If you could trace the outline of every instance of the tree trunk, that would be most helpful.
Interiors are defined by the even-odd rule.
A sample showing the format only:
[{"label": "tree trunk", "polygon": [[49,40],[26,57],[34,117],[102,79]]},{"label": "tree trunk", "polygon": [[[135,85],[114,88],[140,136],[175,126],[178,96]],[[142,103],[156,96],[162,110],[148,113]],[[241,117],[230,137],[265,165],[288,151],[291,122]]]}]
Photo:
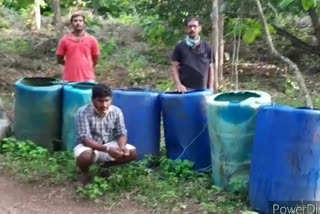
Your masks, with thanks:
[{"label": "tree trunk", "polygon": [[308,107],[313,108],[313,106],[311,98],[308,90],[305,84],[305,82],[303,76],[300,71],[297,65],[289,59],[280,54],[274,46],[270,32],[268,26],[266,19],[264,15],[260,0],[255,0],[258,9],[258,13],[261,21],[263,25],[264,31],[266,35],[266,39],[272,55],[279,59],[283,62],[288,65],[289,69],[293,71],[302,91],[305,97],[305,102]]},{"label": "tree trunk", "polygon": [[218,50],[219,44],[219,18],[219,0],[212,0],[212,42],[213,46],[212,51],[213,49],[212,54],[214,54],[215,61],[214,66],[214,90],[215,92],[218,91],[219,85],[219,48]]},{"label": "tree trunk", "polygon": [[311,8],[308,12],[308,13],[311,18],[314,30],[314,34],[316,37],[319,48],[320,46],[320,24],[318,15],[315,7],[313,8]]},{"label": "tree trunk", "polygon": [[40,2],[41,4],[40,0],[35,0],[34,10],[35,12],[35,16],[36,30],[40,30],[41,28],[41,17]]},{"label": "tree trunk", "polygon": [[61,17],[61,13],[60,0],[51,0],[52,7],[54,11],[54,22],[56,30],[57,38],[60,39],[62,37],[63,33],[63,26]]},{"label": "tree trunk", "polygon": [[218,57],[217,61],[218,65],[218,71],[219,81],[222,81],[224,77],[223,76],[223,71],[224,53],[224,41],[223,37],[224,31],[224,16],[223,11],[219,10],[221,9],[224,2],[224,0],[219,0],[219,7],[218,24],[218,31],[219,35],[218,40]]}]

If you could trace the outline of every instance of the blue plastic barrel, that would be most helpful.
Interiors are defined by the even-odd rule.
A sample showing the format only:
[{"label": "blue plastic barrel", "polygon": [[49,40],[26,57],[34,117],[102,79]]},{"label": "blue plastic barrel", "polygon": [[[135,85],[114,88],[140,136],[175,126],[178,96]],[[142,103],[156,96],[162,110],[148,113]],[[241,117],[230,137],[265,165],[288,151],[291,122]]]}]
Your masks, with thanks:
[{"label": "blue plastic barrel", "polygon": [[92,89],[95,83],[84,82],[82,83],[76,83],[64,86],[63,93],[63,115],[62,138],[62,149],[65,150],[71,151],[74,147],[76,143],[76,132],[75,119],[78,109],[82,106],[91,102]]},{"label": "blue plastic barrel", "polygon": [[133,145],[137,148],[138,155],[138,159],[142,159],[146,155],[158,155],[160,146],[160,102],[159,93],[147,89],[133,88],[131,89],[119,89],[113,90],[112,95],[113,104],[118,107],[123,111],[125,122],[128,133],[128,142]]},{"label": "blue plastic barrel", "polygon": [[211,96],[207,98],[208,112],[209,130],[212,146],[212,170],[214,183],[228,191],[247,191],[247,187],[249,178],[249,174],[254,138],[258,109],[262,106],[271,104],[271,98],[269,94],[259,91],[245,91],[235,91],[222,93]]},{"label": "blue plastic barrel", "polygon": [[[254,209],[266,214],[271,213],[280,213],[279,207],[293,207],[297,204],[305,203],[305,206],[310,201],[320,201],[320,110],[299,109],[278,105],[262,108],[259,113],[257,120],[257,124],[250,177],[249,190],[250,204]],[[275,212],[272,212],[273,207]]]},{"label": "blue plastic barrel", "polygon": [[161,95],[161,105],[163,117],[165,140],[168,158],[175,160],[177,159],[188,160],[194,162],[195,170],[200,171],[210,169],[211,164],[210,155],[210,141],[208,132],[206,104],[206,96],[213,94],[210,90],[192,90],[183,94],[176,92],[166,92]]},{"label": "blue plastic barrel", "polygon": [[61,113],[62,105],[61,107],[62,95],[62,86],[53,84],[56,79],[50,78],[35,77],[33,78],[22,78],[15,82],[15,112],[14,129],[15,137],[20,140],[30,140],[40,146],[42,146],[52,150],[56,148],[58,140],[61,140]]}]

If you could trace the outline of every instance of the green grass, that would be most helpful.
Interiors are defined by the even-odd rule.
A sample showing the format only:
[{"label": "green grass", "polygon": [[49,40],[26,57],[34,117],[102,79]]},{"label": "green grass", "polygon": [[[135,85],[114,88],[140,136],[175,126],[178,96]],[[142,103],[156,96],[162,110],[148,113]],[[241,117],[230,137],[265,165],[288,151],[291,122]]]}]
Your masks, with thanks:
[{"label": "green grass", "polygon": [[[99,167],[93,167],[92,172],[94,179],[92,183],[85,187],[79,187],[76,191],[78,197],[87,200],[93,200],[97,202],[110,202],[117,201],[121,198],[126,197],[131,199],[151,210],[157,210],[163,213],[180,213],[186,209],[192,209],[197,213],[205,211],[209,213],[240,213],[249,209],[247,205],[247,195],[232,193],[227,193],[212,184],[211,174],[200,173],[195,173],[192,169],[193,163],[186,161],[173,161],[162,156],[160,157],[148,157],[141,161],[113,168],[111,176],[107,179],[102,178],[98,176],[99,171]],[[0,142],[0,158],[1,156],[0,168],[21,181],[28,182],[36,182],[40,183],[45,181],[52,185],[65,185],[75,181],[77,175],[77,171],[74,160],[71,153],[65,152],[56,152],[50,153],[47,150],[37,146],[29,141],[18,141],[13,138],[6,138]]]}]

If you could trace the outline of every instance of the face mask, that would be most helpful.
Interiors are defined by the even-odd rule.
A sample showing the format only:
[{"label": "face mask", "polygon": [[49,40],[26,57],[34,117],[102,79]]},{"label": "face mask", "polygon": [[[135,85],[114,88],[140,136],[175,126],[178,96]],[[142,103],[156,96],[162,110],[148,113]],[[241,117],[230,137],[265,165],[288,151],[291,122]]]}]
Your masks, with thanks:
[{"label": "face mask", "polygon": [[188,35],[185,40],[187,45],[188,46],[193,48],[200,44],[200,35],[197,40],[191,39]]}]

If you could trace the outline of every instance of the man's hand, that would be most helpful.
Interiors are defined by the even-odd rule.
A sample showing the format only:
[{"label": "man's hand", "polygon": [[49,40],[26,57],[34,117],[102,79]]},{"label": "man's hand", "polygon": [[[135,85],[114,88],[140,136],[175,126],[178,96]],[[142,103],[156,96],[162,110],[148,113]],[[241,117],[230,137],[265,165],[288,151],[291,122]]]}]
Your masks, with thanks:
[{"label": "man's hand", "polygon": [[124,154],[124,153],[121,149],[113,147],[109,147],[109,152],[108,150],[109,155],[116,159],[121,158]]},{"label": "man's hand", "polygon": [[121,148],[121,149],[124,154],[124,156],[129,156],[130,155],[130,151],[125,147],[123,148]]},{"label": "man's hand", "polygon": [[64,56],[62,55],[57,55],[57,60],[58,64],[64,65],[65,63]]},{"label": "man's hand", "polygon": [[179,92],[183,93],[187,92],[187,90],[185,86],[181,84],[177,84],[176,86],[176,90]]}]

